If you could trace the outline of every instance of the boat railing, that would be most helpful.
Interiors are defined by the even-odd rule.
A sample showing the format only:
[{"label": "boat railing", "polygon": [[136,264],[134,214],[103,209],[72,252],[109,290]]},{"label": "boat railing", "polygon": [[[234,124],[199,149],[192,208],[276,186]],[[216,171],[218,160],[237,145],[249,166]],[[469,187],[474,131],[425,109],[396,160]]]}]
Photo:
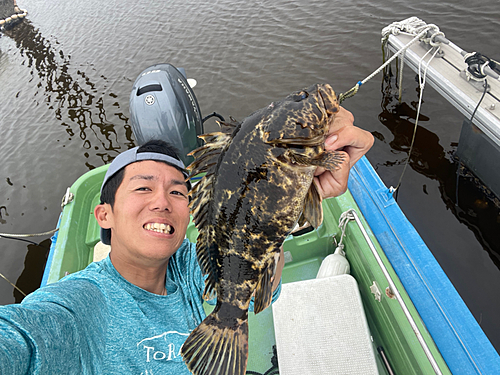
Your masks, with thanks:
[{"label": "boat railing", "polygon": [[349,209],[343,213],[347,219],[355,221],[361,232],[370,249],[385,277],[390,287],[390,291],[401,307],[421,346],[436,374],[442,375],[442,373],[436,361],[422,335],[406,304],[398,290],[396,285],[387,269],[361,221],[358,215],[354,209]]}]

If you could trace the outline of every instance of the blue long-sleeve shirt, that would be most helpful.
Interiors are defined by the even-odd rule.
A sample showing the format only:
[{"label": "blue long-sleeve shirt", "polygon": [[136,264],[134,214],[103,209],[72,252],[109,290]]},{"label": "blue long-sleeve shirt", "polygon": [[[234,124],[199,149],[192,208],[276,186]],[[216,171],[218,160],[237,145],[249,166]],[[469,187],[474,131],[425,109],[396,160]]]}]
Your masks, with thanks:
[{"label": "blue long-sleeve shirt", "polygon": [[[162,374],[190,374],[180,355],[181,347],[188,335],[205,317],[202,301],[204,281],[196,256],[195,245],[186,240],[169,261],[166,284],[167,296],[161,296],[146,291],[130,283],[119,274],[113,266],[109,257],[99,262],[90,264],[86,269],[66,277],[58,282],[39,289],[25,298],[22,303],[0,307],[0,374],[141,374],[145,375]],[[273,296],[273,301],[280,292],[278,287]]]},{"label": "blue long-sleeve shirt", "polygon": [[97,263],[93,263],[84,270],[69,276],[58,282],[42,288],[25,298],[22,304],[6,306],[0,309],[0,373],[11,374],[33,373],[38,374],[58,373],[152,374],[166,373],[179,374],[190,374],[179,355],[180,348],[187,336],[205,317],[201,298],[204,286],[203,278],[196,259],[195,245],[186,240],[169,262],[166,282],[167,296],[161,296],[146,291],[128,282],[114,268],[109,258]]},{"label": "blue long-sleeve shirt", "polygon": [[[90,264],[86,269],[68,276],[58,282],[39,289],[25,298],[22,303],[0,307],[0,374],[140,374],[144,375],[163,374],[190,374],[180,355],[180,348],[189,334],[205,317],[202,296],[205,285],[196,256],[195,245],[186,240],[171,258],[168,265],[166,282],[167,296],[162,296],[148,292],[130,283],[117,272],[109,257],[99,262]],[[273,294],[273,301],[278,297],[280,288]]]}]

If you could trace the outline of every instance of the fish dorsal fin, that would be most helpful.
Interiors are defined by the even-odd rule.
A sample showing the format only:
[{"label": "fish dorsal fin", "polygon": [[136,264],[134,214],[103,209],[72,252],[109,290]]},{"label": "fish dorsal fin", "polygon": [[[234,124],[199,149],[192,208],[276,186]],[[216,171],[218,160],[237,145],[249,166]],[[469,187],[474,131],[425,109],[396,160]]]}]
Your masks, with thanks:
[{"label": "fish dorsal fin", "polygon": [[323,220],[322,198],[318,191],[314,182],[312,182],[310,187],[306,195],[304,203],[304,208],[302,214],[302,218],[306,221],[310,223],[313,227],[317,229],[321,224]]},{"label": "fish dorsal fin", "polygon": [[218,268],[216,264],[216,258],[218,249],[214,239],[214,213],[211,205],[213,197],[213,186],[215,182],[215,175],[219,161],[222,152],[231,141],[235,128],[232,124],[223,131],[200,135],[199,137],[205,140],[205,145],[189,153],[196,159],[188,167],[191,177],[195,176],[201,173],[205,173],[202,179],[194,186],[189,194],[191,198],[190,208],[194,223],[199,232],[196,249],[199,264],[204,275],[208,275],[205,286],[204,298],[209,299],[213,297],[215,288],[218,281]]}]

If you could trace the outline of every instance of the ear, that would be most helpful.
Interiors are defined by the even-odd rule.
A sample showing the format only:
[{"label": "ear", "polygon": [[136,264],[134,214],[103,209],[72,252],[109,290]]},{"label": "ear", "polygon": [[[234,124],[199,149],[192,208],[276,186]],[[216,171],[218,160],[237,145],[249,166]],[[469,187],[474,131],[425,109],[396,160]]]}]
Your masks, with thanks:
[{"label": "ear", "polygon": [[112,227],[113,223],[113,218],[111,206],[107,203],[103,203],[105,204],[100,204],[95,207],[94,211],[94,215],[100,227],[105,229],[109,229]]}]

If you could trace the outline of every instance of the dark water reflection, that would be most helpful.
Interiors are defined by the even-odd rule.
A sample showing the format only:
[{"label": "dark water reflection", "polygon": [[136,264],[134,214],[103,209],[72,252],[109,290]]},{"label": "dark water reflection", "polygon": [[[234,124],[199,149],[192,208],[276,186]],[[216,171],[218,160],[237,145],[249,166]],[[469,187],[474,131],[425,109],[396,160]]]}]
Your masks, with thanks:
[{"label": "dark water reflection", "polygon": [[[500,200],[487,189],[460,161],[455,155],[456,143],[448,151],[443,148],[437,135],[422,126],[417,126],[416,136],[408,164],[413,170],[429,179],[438,182],[440,195],[445,205],[461,223],[465,224],[475,235],[478,241],[487,252],[496,266],[500,269],[500,243],[497,236],[500,231]],[[392,133],[393,138],[389,143],[392,150],[408,155],[414,131],[418,102],[407,103],[398,101],[398,90],[394,82],[395,78],[390,68],[385,74],[383,82],[382,111],[379,115],[379,121]],[[407,156],[403,160],[393,161],[387,161],[384,166],[402,165],[407,161]],[[430,121],[429,117],[420,113],[419,123]],[[384,137],[374,132],[377,138],[384,142]],[[426,188],[424,184],[424,193]]]},{"label": "dark water reflection", "polygon": [[[36,29],[30,21],[26,20],[5,34],[14,40],[21,56],[25,58],[23,62],[30,69],[32,78],[29,82],[35,82],[39,89],[34,95],[38,97],[36,103],[43,102],[53,113],[55,118],[64,129],[71,141],[75,136],[81,140],[81,147],[89,151],[84,153],[85,158],[89,158],[92,151],[102,150],[105,152],[93,152],[100,160],[99,165],[109,162],[112,158],[109,151],[114,155],[122,148],[115,127],[124,129],[127,140],[126,146],[133,147],[134,143],[131,128],[127,123],[128,118],[120,111],[120,105],[118,101],[114,101],[112,110],[121,123],[112,123],[108,121],[105,107],[103,94],[89,76],[81,69],[71,69],[71,56],[65,54],[63,50],[49,41]],[[113,100],[117,99],[118,95],[111,92],[106,94]],[[99,141],[92,146],[90,139],[90,134]],[[87,168],[92,169],[96,166],[87,162]],[[106,82],[107,78],[101,74],[100,79]]]},{"label": "dark water reflection", "polygon": [[[338,92],[346,91],[381,65],[380,30],[388,24],[414,15],[439,26],[449,39],[468,51],[477,51],[498,59],[499,44],[500,10],[496,1],[488,0],[473,8],[464,0],[435,3],[373,0],[352,2],[287,0],[244,2],[220,1],[216,3],[191,0],[164,2],[114,2],[78,1],[41,2],[19,0],[19,6],[29,10],[28,19],[0,37],[0,193],[0,233],[35,233],[55,228],[60,210],[60,201],[66,189],[83,173],[110,161],[119,153],[135,145],[129,122],[128,101],[133,82],[139,73],[149,65],[166,62],[185,68],[189,76],[197,79],[196,93],[203,115],[216,112],[239,119],[298,88],[317,82],[330,82]],[[499,216],[497,203],[458,164],[454,157],[463,117],[431,88],[426,88],[413,152],[398,195],[398,202],[444,269],[493,343],[500,349],[500,304],[490,297],[500,295]],[[393,75],[379,76],[363,86],[359,94],[343,103],[355,115],[356,124],[375,134],[376,142],[368,157],[386,184],[396,186],[407,158],[415,121],[418,91],[413,75],[407,68],[403,85],[403,101],[399,104]],[[0,238],[0,272],[27,292],[35,290],[40,281],[48,244],[48,238],[36,238],[37,246]],[[0,279],[0,304],[18,302],[21,296],[7,283]],[[209,131],[216,127],[211,121],[205,128]]]}]

